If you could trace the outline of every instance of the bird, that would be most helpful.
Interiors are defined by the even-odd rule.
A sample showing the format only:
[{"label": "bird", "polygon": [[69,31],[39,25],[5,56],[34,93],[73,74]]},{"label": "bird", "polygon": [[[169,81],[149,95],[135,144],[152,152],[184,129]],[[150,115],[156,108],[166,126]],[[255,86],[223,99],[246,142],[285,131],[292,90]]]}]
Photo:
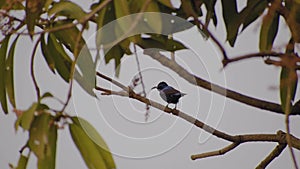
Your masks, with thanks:
[{"label": "bird", "polygon": [[153,89],[157,89],[159,92],[162,99],[168,103],[166,106],[167,108],[169,104],[175,104],[175,110],[179,101],[179,99],[185,95],[187,94],[183,93],[168,85],[166,82],[163,81],[158,84],[158,85],[151,88],[151,90]]}]

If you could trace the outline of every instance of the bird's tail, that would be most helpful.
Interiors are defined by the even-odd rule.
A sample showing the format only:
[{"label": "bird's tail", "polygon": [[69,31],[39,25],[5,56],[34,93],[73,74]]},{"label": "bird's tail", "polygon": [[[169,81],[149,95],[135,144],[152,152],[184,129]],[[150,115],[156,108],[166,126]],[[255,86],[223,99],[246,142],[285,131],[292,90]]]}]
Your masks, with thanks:
[{"label": "bird's tail", "polygon": [[185,93],[181,93],[181,97],[182,96],[188,95]]}]

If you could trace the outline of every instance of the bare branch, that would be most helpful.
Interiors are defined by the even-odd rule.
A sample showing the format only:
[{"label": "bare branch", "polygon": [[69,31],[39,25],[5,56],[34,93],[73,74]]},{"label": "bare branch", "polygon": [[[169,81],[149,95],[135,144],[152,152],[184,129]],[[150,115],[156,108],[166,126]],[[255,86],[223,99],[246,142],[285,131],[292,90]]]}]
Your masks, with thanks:
[{"label": "bare branch", "polygon": [[[104,75],[99,72],[97,72],[97,76],[101,77],[106,80],[109,81],[122,89],[130,89],[128,90],[122,91],[120,96],[126,96],[140,101],[151,106],[170,114],[170,113],[183,119],[208,132],[220,138],[233,142],[237,140],[235,137],[222,132],[215,129],[198,120],[193,117],[186,114],[178,110],[170,109],[170,108],[158,103],[140,95],[135,93],[134,91],[118,82]],[[103,94],[108,95],[106,94],[119,95],[121,93],[102,88],[98,87],[94,89],[106,92]],[[128,94],[123,94],[127,91]]]},{"label": "bare branch", "polygon": [[203,154],[192,155],[191,158],[193,160],[204,158],[209,157],[223,155],[228,152],[232,150],[238,146],[240,144],[238,143],[233,143],[219,150],[214,151],[210,152],[202,153]]},{"label": "bare branch", "polygon": [[271,153],[262,161],[261,162],[256,168],[257,169],[265,169],[267,166],[268,165],[277,157],[280,155],[285,148],[286,146],[286,144],[280,144],[278,145],[277,145]]},{"label": "bare branch", "polygon": [[[255,134],[235,135],[235,136],[227,134],[214,128],[195,118],[181,111],[173,109],[171,109],[165,106],[147,98],[135,93],[134,91],[129,88],[128,93],[127,91],[123,91],[117,92],[118,91],[113,91],[99,87],[96,87],[96,90],[103,91],[105,96],[106,95],[115,95],[132,98],[156,108],[163,111],[164,112],[170,114],[172,114],[181,118],[211,134],[215,136],[224,140],[226,140],[236,144],[239,144],[247,142],[276,142],[280,144],[285,144],[287,143],[286,138],[286,133],[282,131],[279,131],[275,134]],[[118,86],[123,89],[123,88],[127,88],[124,85],[98,72],[97,71],[97,75],[102,78]],[[300,150],[300,139],[297,138],[290,134],[291,138],[291,146],[297,149]]]},{"label": "bare branch", "polygon": [[[280,105],[275,103],[270,102],[244,95],[229,89],[220,86],[212,83],[190,73],[181,66],[175,62],[156,51],[152,50],[144,50],[144,54],[145,54],[156,60],[162,64],[163,65],[169,68],[175,72],[181,77],[183,78],[190,83],[203,88],[219,94],[223,96],[227,97],[239,102],[261,109],[270,111],[281,114],[284,114]],[[295,115],[299,113],[296,112],[292,112],[291,115]]]},{"label": "bare branch", "polygon": [[222,62],[224,67],[228,65],[227,64],[238,61],[242,60],[247,59],[258,57],[272,56],[276,57],[284,55],[284,53],[270,52],[260,52],[258,53],[246,54],[246,55],[235,57],[231,59],[230,58],[226,60],[223,60]]},{"label": "bare branch", "polygon": [[277,145],[271,153],[261,162],[260,163],[256,168],[257,169],[263,169],[267,167],[274,159],[280,155],[285,148],[286,146],[286,144],[281,144]]}]

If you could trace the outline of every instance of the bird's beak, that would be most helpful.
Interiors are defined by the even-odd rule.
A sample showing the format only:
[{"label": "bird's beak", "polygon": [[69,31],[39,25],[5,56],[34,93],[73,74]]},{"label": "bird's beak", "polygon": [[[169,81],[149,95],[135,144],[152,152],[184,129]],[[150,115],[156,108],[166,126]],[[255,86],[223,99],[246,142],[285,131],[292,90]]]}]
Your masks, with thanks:
[{"label": "bird's beak", "polygon": [[155,86],[150,89],[152,90],[158,88]]}]

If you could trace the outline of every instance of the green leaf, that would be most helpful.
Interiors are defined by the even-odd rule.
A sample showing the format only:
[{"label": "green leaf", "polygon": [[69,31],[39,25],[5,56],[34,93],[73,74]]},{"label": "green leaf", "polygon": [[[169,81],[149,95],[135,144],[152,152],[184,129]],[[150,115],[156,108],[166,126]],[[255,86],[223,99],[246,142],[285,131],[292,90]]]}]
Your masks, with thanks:
[{"label": "green leaf", "polygon": [[43,94],[41,98],[41,99],[49,97],[53,97],[53,95],[49,92],[47,92]]},{"label": "green leaf", "polygon": [[[143,19],[147,24],[146,24],[148,28],[147,30],[151,30],[151,31],[156,33],[159,34],[162,32],[162,19],[160,15],[145,15],[144,14]],[[130,4],[130,9],[131,13],[135,13],[140,12],[141,8],[143,8],[145,3],[146,3],[146,0],[131,0],[129,6]],[[161,12],[157,1],[151,1],[145,10],[145,12]],[[128,26],[127,30],[129,28]],[[154,17],[155,16],[157,17]]]},{"label": "green leaf", "polygon": [[70,133],[74,142],[81,154],[88,168],[93,169],[112,169],[116,168],[114,161],[110,152],[105,142],[101,136],[100,136],[95,128],[85,120],[81,118],[77,117],[73,117],[72,119],[73,123],[69,125],[69,127]]},{"label": "green leaf", "polygon": [[300,43],[300,10],[300,1],[298,0],[294,0],[296,1],[291,1],[287,2],[288,7],[289,5],[290,11],[288,16],[288,20],[287,22],[289,27],[292,34],[292,36],[295,42]]},{"label": "green leaf", "polygon": [[45,2],[44,6],[46,11],[48,11],[49,7],[53,2],[53,0],[45,0]]},{"label": "green leaf", "polygon": [[21,154],[19,159],[17,167],[14,168],[17,169],[26,169],[26,168],[28,161],[29,157],[25,156]]},{"label": "green leaf", "polygon": [[7,57],[5,66],[6,70],[6,74],[5,78],[6,84],[6,90],[9,100],[11,104],[15,109],[16,105],[15,100],[14,83],[14,53],[16,44],[19,37],[18,35],[10,47],[10,49],[8,53],[8,57]]},{"label": "green leaf", "polygon": [[269,9],[268,13],[263,19],[263,20],[260,33],[259,47],[260,51],[265,52],[263,51],[268,51],[272,49],[273,43],[277,34],[278,30],[279,20],[280,15],[276,12],[272,10]]},{"label": "green leaf", "polygon": [[26,14],[26,18],[25,23],[26,21],[28,31],[32,38],[32,36],[34,32],[34,28],[40,15],[42,12],[43,7],[45,2],[45,0],[26,0],[26,8],[25,10]]},{"label": "green leaf", "polygon": [[51,34],[49,34],[48,39],[48,44],[47,46],[49,50],[50,54],[54,61],[56,70],[60,75],[66,82],[69,82],[70,78],[70,72],[72,61],[66,53],[63,48],[61,44],[57,42],[55,36]]},{"label": "green leaf", "polygon": [[[0,66],[0,99],[2,109],[6,115],[8,112],[7,102],[6,95],[5,76],[5,70],[6,72],[5,66]],[[1,44],[0,51],[0,65],[5,65],[6,57],[7,50],[10,37],[11,36],[6,36],[8,37],[5,37]]]},{"label": "green leaf", "polygon": [[159,2],[165,6],[169,7],[167,8],[175,9],[171,2],[171,0],[158,0],[158,2]]},{"label": "green leaf", "polygon": [[[69,50],[73,53],[76,46],[77,39],[80,32],[77,27],[72,27],[72,28],[60,30],[61,31],[56,31],[51,34],[55,35],[56,39],[61,43]],[[65,21],[63,21],[55,22],[54,27],[58,27],[68,24],[72,22],[69,20]],[[78,51],[80,51],[82,47],[86,44],[83,38],[81,37],[79,41],[78,47]]]},{"label": "green leaf", "polygon": [[237,9],[237,5],[236,0],[222,0],[222,7],[223,11],[222,11],[226,29],[227,33],[227,39],[230,45],[233,46],[236,40],[238,32],[240,26],[240,22],[238,20],[239,15],[238,14]]},{"label": "green leaf", "polygon": [[179,50],[186,49],[186,47],[180,42],[173,39],[169,39],[167,36],[161,35],[152,34],[151,37],[152,38],[143,38],[139,40],[138,45],[142,47],[143,49],[152,48],[163,49],[161,50],[173,52]]},{"label": "green leaf", "polygon": [[206,19],[206,25],[208,25],[208,24],[212,18],[213,21],[215,26],[217,25],[217,20],[215,12],[215,8],[216,0],[204,0],[204,3],[207,10]]},{"label": "green leaf", "polygon": [[128,0],[117,0],[119,1],[114,1],[114,5],[116,17],[118,18],[128,15],[130,15],[129,2]]},{"label": "green leaf", "polygon": [[57,134],[57,128],[54,124],[54,117],[49,114],[44,112],[40,115],[35,117],[34,121],[32,123],[29,133],[29,138],[28,145],[29,147],[34,153],[38,159],[38,168],[41,169],[54,169],[55,167],[56,148]]},{"label": "green leaf", "polygon": [[51,54],[51,50],[53,50],[48,47],[50,46],[47,46],[46,42],[45,44],[44,33],[41,38],[41,50],[45,60],[46,61],[49,68],[54,74],[55,72],[55,63],[53,58]]},{"label": "green leaf", "polygon": [[[116,30],[115,30],[117,37],[120,37],[123,33],[128,31],[128,30],[131,26],[133,22],[133,18],[122,19],[118,19],[124,16],[130,15],[129,1],[127,0],[119,0],[117,1],[113,1],[114,3],[115,15],[117,19],[116,21],[118,24],[118,26],[115,26]],[[134,41],[134,39],[131,40]]]},{"label": "green leaf", "polygon": [[25,130],[29,130],[32,122],[34,118],[34,113],[35,113],[37,108],[39,104],[37,103],[33,103],[30,107],[30,108],[23,112],[21,116],[19,116],[15,123],[15,130],[17,131],[19,126],[20,126]]},{"label": "green leaf", "polygon": [[247,5],[240,13],[240,19],[243,24],[243,26],[242,30],[244,30],[262,14],[267,7],[268,6],[268,2],[267,1],[255,0],[249,0],[247,1]]},{"label": "green leaf", "polygon": [[[113,30],[110,33],[108,37],[105,33],[106,32],[100,31],[99,30],[104,27],[103,26],[116,19],[114,5],[113,7],[113,3],[109,3],[108,5],[101,10],[100,10],[96,19],[97,25],[97,31],[98,29],[96,36],[96,44],[98,49],[100,49],[100,45],[104,43],[108,43],[112,40],[116,39],[116,37]],[[107,38],[109,38],[108,42],[107,39]]]},{"label": "green leaf", "polygon": [[50,16],[54,14],[57,16],[65,16],[69,19],[74,19],[81,20],[86,14],[81,7],[74,3],[69,1],[61,1],[57,3],[54,3],[53,7],[48,11],[48,15]]},{"label": "green leaf", "polygon": [[120,65],[122,56],[123,58],[124,52],[120,45],[116,45],[112,47],[105,55],[105,60],[106,64],[110,62],[112,60],[116,61],[115,62],[115,75],[118,76],[120,71]]},{"label": "green leaf", "polygon": [[[280,76],[280,96],[282,109],[286,112],[287,104],[289,102],[291,107],[291,105],[293,100],[294,100],[297,86],[298,78],[296,71],[296,70],[285,67],[282,67],[281,73]],[[289,111],[288,113],[290,113]]]},{"label": "green leaf", "polygon": [[[92,91],[96,84],[96,61],[94,62],[92,58],[92,56],[84,39],[81,37],[78,44],[78,50],[79,52],[76,64],[78,65],[75,72],[74,77],[75,79],[86,92],[93,96],[95,96],[96,95]],[[64,50],[61,44],[62,44],[72,52],[74,52],[76,45],[77,38],[80,34],[79,30],[75,27],[72,28],[55,32],[50,36],[57,49],[61,54],[60,56],[64,56],[65,68],[63,68],[62,62],[58,60],[58,59],[62,60],[58,57],[54,57],[56,66],[57,64],[56,68],[61,75],[63,75],[64,79],[68,78],[69,79],[71,65],[71,61],[70,59]],[[57,26],[62,25],[65,23],[69,23],[67,22],[63,22],[56,25]],[[56,39],[61,43],[57,43],[57,41],[52,39]],[[61,70],[59,70],[59,67],[61,67]]]},{"label": "green leaf", "polygon": [[[87,46],[84,46],[79,54],[78,58],[76,63],[78,66],[75,71],[74,78],[85,91],[89,94],[94,97],[96,96],[93,90],[95,88],[96,84],[96,69],[95,65],[97,65],[93,62],[92,57]],[[78,69],[79,69],[81,73],[79,73]]]}]

